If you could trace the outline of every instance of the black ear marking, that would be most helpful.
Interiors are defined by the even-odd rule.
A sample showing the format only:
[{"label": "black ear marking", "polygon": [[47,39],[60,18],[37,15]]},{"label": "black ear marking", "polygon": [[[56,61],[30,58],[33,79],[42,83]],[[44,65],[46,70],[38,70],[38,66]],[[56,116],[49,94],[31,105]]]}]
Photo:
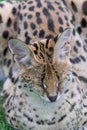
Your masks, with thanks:
[{"label": "black ear marking", "polygon": [[54,42],[56,43],[58,39],[58,34],[55,38],[54,36]]}]

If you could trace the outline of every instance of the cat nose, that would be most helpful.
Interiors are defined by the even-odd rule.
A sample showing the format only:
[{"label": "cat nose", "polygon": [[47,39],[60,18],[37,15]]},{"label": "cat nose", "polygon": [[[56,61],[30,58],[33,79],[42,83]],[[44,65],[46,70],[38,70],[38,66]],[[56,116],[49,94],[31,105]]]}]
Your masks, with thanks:
[{"label": "cat nose", "polygon": [[57,95],[53,96],[48,96],[48,98],[51,102],[55,102],[57,98]]}]

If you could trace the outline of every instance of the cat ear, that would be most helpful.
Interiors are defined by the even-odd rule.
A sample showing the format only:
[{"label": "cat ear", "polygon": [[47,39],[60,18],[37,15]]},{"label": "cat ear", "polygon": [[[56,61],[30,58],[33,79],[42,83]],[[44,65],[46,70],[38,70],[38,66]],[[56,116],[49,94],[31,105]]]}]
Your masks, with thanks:
[{"label": "cat ear", "polygon": [[71,29],[69,28],[65,30],[60,36],[56,36],[54,39],[54,40],[56,43],[54,48],[53,61],[56,62],[61,61],[65,61],[68,57],[69,59],[70,48],[71,50],[70,45],[71,33]]},{"label": "cat ear", "polygon": [[23,66],[29,67],[37,65],[37,63],[34,57],[34,55],[30,48],[24,43],[21,41],[17,39],[11,39],[10,41],[9,39],[8,45],[9,43],[9,48],[11,52],[14,56],[15,60],[20,64],[25,65]]}]

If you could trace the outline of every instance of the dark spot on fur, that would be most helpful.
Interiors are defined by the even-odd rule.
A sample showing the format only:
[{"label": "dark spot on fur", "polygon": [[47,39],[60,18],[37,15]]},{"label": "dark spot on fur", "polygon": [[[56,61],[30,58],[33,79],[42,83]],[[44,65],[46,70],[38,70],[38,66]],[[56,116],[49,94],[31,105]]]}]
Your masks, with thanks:
[{"label": "dark spot on fur", "polygon": [[12,9],[12,14],[15,15],[16,15],[17,11],[15,7]]},{"label": "dark spot on fur", "polygon": [[84,105],[82,106],[86,108],[87,106],[86,104],[82,104]]},{"label": "dark spot on fur", "polygon": [[75,64],[75,61],[74,60],[70,58],[70,62],[73,64]]},{"label": "dark spot on fur", "polygon": [[12,68],[11,66],[9,73],[9,77],[11,80],[12,76]]},{"label": "dark spot on fur", "polygon": [[54,2],[58,5],[60,5],[60,2],[56,1]]},{"label": "dark spot on fur", "polygon": [[77,8],[74,2],[72,1],[71,0],[71,5],[73,10],[76,12],[78,12]]},{"label": "dark spot on fur", "polygon": [[39,118],[39,115],[35,115],[36,118]]},{"label": "dark spot on fur", "polygon": [[78,80],[85,82],[83,83],[87,83],[87,78],[86,78],[82,76],[77,77],[80,79]]},{"label": "dark spot on fur", "polygon": [[87,112],[84,112],[84,116],[87,116]]},{"label": "dark spot on fur", "polygon": [[19,5],[18,7],[19,11],[21,9],[21,5]]},{"label": "dark spot on fur", "polygon": [[65,16],[65,20],[68,20],[68,18],[65,14],[64,18]]},{"label": "dark spot on fur", "polygon": [[36,25],[33,23],[30,24],[30,25],[33,30],[36,28]]},{"label": "dark spot on fur", "polygon": [[38,55],[37,54],[37,51],[35,50],[34,49],[34,54]]},{"label": "dark spot on fur", "polygon": [[29,1],[28,4],[32,4],[33,2],[34,1]]},{"label": "dark spot on fur", "polygon": [[11,60],[10,58],[7,62],[7,66],[8,68],[11,64]]},{"label": "dark spot on fur", "polygon": [[67,7],[66,1],[64,0],[62,0],[63,4]]},{"label": "dark spot on fur", "polygon": [[8,18],[7,25],[7,27],[10,27],[12,23],[12,22],[11,18]]},{"label": "dark spot on fur", "polygon": [[75,37],[75,29],[73,29],[73,34]]},{"label": "dark spot on fur", "polygon": [[87,15],[87,1],[84,1],[82,8],[84,14]]},{"label": "dark spot on fur", "polygon": [[25,6],[24,4],[23,9],[26,9],[26,5]]},{"label": "dark spot on fur", "polygon": [[75,21],[75,16],[73,14],[72,17],[71,23],[74,23]]},{"label": "dark spot on fur", "polygon": [[32,7],[29,7],[29,11],[34,11],[34,6],[30,6]]},{"label": "dark spot on fur", "polygon": [[21,84],[20,86],[19,84],[18,88],[22,88]]},{"label": "dark spot on fur", "polygon": [[31,19],[32,17],[32,15],[30,13],[27,17],[29,18],[27,19]]},{"label": "dark spot on fur", "polygon": [[38,125],[44,125],[44,121],[42,120],[40,120],[36,122]]},{"label": "dark spot on fur", "polygon": [[24,22],[24,29],[27,29],[28,28],[28,24],[25,20]]},{"label": "dark spot on fur", "polygon": [[74,93],[72,91],[71,93],[71,98],[75,97],[74,96]]},{"label": "dark spot on fur", "polygon": [[50,15],[50,14],[47,8],[44,7],[43,10],[43,14],[47,17],[51,16]]},{"label": "dark spot on fur", "polygon": [[27,36],[25,42],[26,44],[30,44],[29,43],[31,39],[29,36]]},{"label": "dark spot on fur", "polygon": [[17,31],[17,26],[18,28],[17,24],[18,26],[17,21],[15,21],[14,24],[14,30]]},{"label": "dark spot on fur", "polygon": [[66,94],[69,90],[67,89],[63,92]]},{"label": "dark spot on fur", "polygon": [[75,62],[76,64],[77,62],[77,64],[81,61],[79,57],[77,57],[73,59]]},{"label": "dark spot on fur", "polygon": [[12,83],[15,83],[13,84],[17,83],[18,79],[19,78],[15,78],[11,76],[13,75],[10,73],[12,75],[9,75]]},{"label": "dark spot on fur", "polygon": [[84,29],[87,25],[87,21],[83,18],[81,21],[81,25]]},{"label": "dark spot on fur", "polygon": [[65,120],[66,115],[64,115],[57,121],[59,122],[63,121],[64,118]]},{"label": "dark spot on fur", "polygon": [[63,24],[63,21],[61,17],[58,17],[58,22],[61,24]]},{"label": "dark spot on fur", "polygon": [[81,47],[81,42],[80,44],[79,40],[77,40],[76,43],[78,47]]},{"label": "dark spot on fur", "polygon": [[48,48],[49,40],[48,38],[46,41],[46,48]]},{"label": "dark spot on fur", "polygon": [[35,36],[37,35],[37,31],[36,29],[33,33],[34,37]]},{"label": "dark spot on fur", "polygon": [[9,32],[6,30],[5,30],[2,35],[3,38],[7,39],[9,36]]},{"label": "dark spot on fur", "polygon": [[60,6],[58,7],[60,11],[65,12],[63,8]]},{"label": "dark spot on fur", "polygon": [[86,43],[83,47],[84,51],[87,52],[87,46]]},{"label": "dark spot on fur", "polygon": [[39,35],[40,38],[43,38],[45,34],[45,31],[44,30],[40,30]]},{"label": "dark spot on fur", "polygon": [[23,19],[23,17],[21,13],[19,15],[20,20],[22,21]]},{"label": "dark spot on fur", "polygon": [[11,119],[14,121],[16,121],[16,118],[12,117]]},{"label": "dark spot on fur", "polygon": [[39,17],[40,15],[40,13],[38,12],[36,12],[36,17]]},{"label": "dark spot on fur", "polygon": [[34,47],[35,47],[37,51],[38,49],[38,47],[36,43],[34,43]]},{"label": "dark spot on fur", "polygon": [[86,59],[84,56],[80,55],[80,57],[85,63]]},{"label": "dark spot on fur", "polygon": [[4,6],[4,4],[0,3],[0,7],[3,8]]},{"label": "dark spot on fur", "polygon": [[54,125],[55,123],[55,121],[51,122],[46,123],[49,125]]},{"label": "dark spot on fur", "polygon": [[50,9],[51,10],[55,10],[55,9],[51,3],[47,1],[45,2],[47,2],[47,6],[48,10]]},{"label": "dark spot on fur", "polygon": [[65,24],[70,27],[68,22]]},{"label": "dark spot on fur", "polygon": [[54,32],[54,23],[52,19],[50,17],[48,20],[48,28],[49,30]]},{"label": "dark spot on fur", "polygon": [[72,73],[72,74],[77,77],[78,77],[77,73],[75,72]]},{"label": "dark spot on fur", "polygon": [[25,35],[26,38],[28,36],[28,32],[26,30]]},{"label": "dark spot on fur", "polygon": [[76,46],[74,46],[73,49],[77,54],[78,52],[78,50]]},{"label": "dark spot on fur", "polygon": [[36,0],[37,4],[38,9],[39,8],[42,7],[41,1],[40,0]]},{"label": "dark spot on fur", "polygon": [[42,19],[39,17],[37,17],[37,24],[41,24],[42,23]]},{"label": "dark spot on fur", "polygon": [[82,31],[81,27],[78,27],[77,30],[80,35],[82,32]]},{"label": "dark spot on fur", "polygon": [[[86,126],[87,125],[87,121],[83,121],[85,122],[81,125],[83,126]],[[83,130],[84,130],[84,129],[83,128]]]},{"label": "dark spot on fur", "polygon": [[21,100],[19,103],[22,107],[23,103]]},{"label": "dark spot on fur", "polygon": [[36,111],[36,108],[33,108],[33,111]]},{"label": "dark spot on fur", "polygon": [[57,115],[57,111],[55,111],[54,114]]},{"label": "dark spot on fur", "polygon": [[8,47],[4,49],[3,54],[5,57],[8,51]]},{"label": "dark spot on fur", "polygon": [[33,122],[33,119],[26,114],[24,112],[23,116],[28,119],[29,122]]},{"label": "dark spot on fur", "polygon": [[87,39],[85,39],[85,43],[87,44]]},{"label": "dark spot on fur", "polygon": [[62,33],[63,31],[63,27],[59,27],[59,32]]},{"label": "dark spot on fur", "polygon": [[45,37],[48,39],[48,40],[54,37],[53,36],[53,35],[50,34]]},{"label": "dark spot on fur", "polygon": [[41,58],[39,59],[44,59],[44,55],[40,52],[40,56]]},{"label": "dark spot on fur", "polygon": [[3,98],[3,102],[5,102],[5,101],[9,96],[9,94],[8,93],[4,93]]}]

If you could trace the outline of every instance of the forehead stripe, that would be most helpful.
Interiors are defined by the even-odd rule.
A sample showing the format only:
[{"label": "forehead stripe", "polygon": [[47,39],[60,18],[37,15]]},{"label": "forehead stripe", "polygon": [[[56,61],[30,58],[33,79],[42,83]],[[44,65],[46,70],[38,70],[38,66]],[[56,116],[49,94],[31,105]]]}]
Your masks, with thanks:
[{"label": "forehead stripe", "polygon": [[37,51],[38,49],[38,48],[37,44],[34,43],[34,47],[35,47]]},{"label": "forehead stripe", "polygon": [[47,39],[46,42],[46,48],[48,48],[49,39]]}]

